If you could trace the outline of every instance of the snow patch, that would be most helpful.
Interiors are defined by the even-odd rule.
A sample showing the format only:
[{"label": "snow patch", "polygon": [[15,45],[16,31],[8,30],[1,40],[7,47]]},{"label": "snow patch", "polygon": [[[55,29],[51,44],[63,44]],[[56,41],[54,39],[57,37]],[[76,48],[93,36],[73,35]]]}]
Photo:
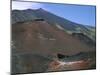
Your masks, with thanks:
[{"label": "snow patch", "polygon": [[57,24],[56,23],[56,27],[60,29],[60,30],[64,30],[64,28]]}]

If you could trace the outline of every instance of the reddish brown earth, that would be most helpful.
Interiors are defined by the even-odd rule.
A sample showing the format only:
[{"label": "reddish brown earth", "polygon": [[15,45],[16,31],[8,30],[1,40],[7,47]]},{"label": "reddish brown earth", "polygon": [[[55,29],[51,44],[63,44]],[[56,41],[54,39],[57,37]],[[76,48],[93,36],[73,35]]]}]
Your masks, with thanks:
[{"label": "reddish brown earth", "polygon": [[[84,42],[83,42],[79,39],[77,37],[73,37],[72,35],[66,33],[62,30],[58,29],[56,26],[48,24],[46,21],[31,21],[29,22],[23,22],[17,23],[12,25],[12,53],[13,57],[12,62],[12,72],[15,73],[21,73],[38,72],[47,72],[48,68],[48,67],[51,63],[51,67],[52,65],[52,60],[56,58],[57,54],[59,53],[67,55],[70,55],[75,54],[81,52],[94,51],[95,49],[95,47],[89,45]],[[88,65],[89,64],[85,63],[82,65],[80,64],[76,65],[78,64],[73,65],[73,67],[77,67],[82,66],[86,64]],[[54,63],[53,69],[55,65],[58,66],[59,64],[60,63],[55,64],[54,62],[53,65]],[[41,56],[38,57],[33,55],[36,54]],[[60,70],[62,69],[60,66]],[[45,65],[46,64],[48,65]],[[73,68],[72,69],[73,71]]]},{"label": "reddish brown earth", "polygon": [[[34,52],[35,53],[44,54],[49,55],[47,54],[53,55],[53,54],[55,55],[57,53],[70,54],[68,55],[72,54],[77,53],[81,51],[88,51],[95,50],[95,48],[90,46],[76,38],[71,35],[68,34],[61,30],[60,30],[56,27],[47,23],[48,22],[42,21],[34,21],[32,22],[17,23],[13,25],[12,26],[12,37],[14,44],[16,48],[16,53]],[[47,39],[38,38],[40,37],[40,36],[41,35],[45,38]],[[53,39],[52,38],[56,40],[51,40],[49,39]]]},{"label": "reddish brown earth", "polygon": [[81,60],[79,61],[67,62],[63,64],[63,62],[57,61],[52,61],[49,65],[49,67],[47,71],[57,71],[70,70],[80,70],[89,69],[91,66],[91,62],[88,60],[83,61],[85,60]]}]

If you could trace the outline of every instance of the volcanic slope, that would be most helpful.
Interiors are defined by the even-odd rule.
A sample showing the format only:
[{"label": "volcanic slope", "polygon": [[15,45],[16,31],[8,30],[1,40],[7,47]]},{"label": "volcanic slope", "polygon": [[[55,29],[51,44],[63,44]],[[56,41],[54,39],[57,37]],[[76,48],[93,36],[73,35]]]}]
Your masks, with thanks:
[{"label": "volcanic slope", "polygon": [[13,54],[17,54],[18,52],[18,54],[29,53],[34,53],[48,56],[51,55],[49,56],[54,56],[58,53],[61,53],[69,55],[72,54],[79,53],[77,52],[90,51],[95,50],[95,47],[94,47],[90,45],[89,45],[76,37],[73,36],[60,29],[53,25],[51,25],[47,22],[45,20],[43,21],[30,21],[22,22],[18,22],[12,25],[12,41],[13,45],[12,46],[12,50]]},{"label": "volcanic slope", "polygon": [[[39,18],[41,18],[48,22],[49,24],[54,25],[58,24],[59,25],[62,27],[63,27],[64,30],[71,33],[76,32],[74,33],[78,32],[82,32],[83,33],[90,38],[95,41],[95,32],[93,32],[89,29],[91,28],[87,28],[86,25],[79,24],[74,22],[69,21],[69,20],[59,16],[55,15],[55,14],[48,11],[44,9],[40,8],[41,9],[33,9],[19,10],[13,10],[12,13],[12,24],[19,22],[20,22],[24,21],[22,22],[33,20]],[[95,29],[95,27],[92,28]]]}]

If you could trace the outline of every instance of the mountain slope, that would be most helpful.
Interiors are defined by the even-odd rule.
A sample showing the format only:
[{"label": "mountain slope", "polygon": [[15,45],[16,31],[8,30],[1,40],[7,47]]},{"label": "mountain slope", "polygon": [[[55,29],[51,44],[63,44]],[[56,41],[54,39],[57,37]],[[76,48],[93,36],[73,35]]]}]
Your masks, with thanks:
[{"label": "mountain slope", "polygon": [[[68,60],[69,62],[74,60],[75,62],[74,58],[75,59],[81,60],[78,58],[82,57],[80,55],[75,57],[72,55],[74,55],[81,52],[88,52],[92,51],[95,52],[95,42],[85,33],[90,32],[88,28],[83,26],[69,21],[65,19],[52,14],[42,9],[34,10],[29,9],[27,10],[13,10],[12,13],[12,38],[11,42],[12,54],[12,73],[17,74],[21,73],[38,72],[47,72],[47,70],[51,62],[55,59],[57,59],[57,54],[62,54],[66,55],[71,56],[71,60]],[[61,67],[60,70],[63,70]],[[86,66],[88,66],[87,63]],[[94,52],[93,54],[95,54]],[[94,57],[95,59],[95,56]]]},{"label": "mountain slope", "polygon": [[61,17],[55,15],[41,8],[40,9],[32,10],[33,9],[21,10],[13,10],[12,13],[12,22],[13,24],[17,22],[29,21],[32,20],[36,19],[41,18],[48,22],[49,24],[53,25],[57,24],[61,26],[63,29],[64,27],[64,30],[71,33],[75,32],[75,33],[79,32],[83,33],[93,40],[94,42],[95,40],[95,33],[93,33],[92,35],[91,30],[84,26],[83,25],[72,22]]},{"label": "mountain slope", "polygon": [[43,51],[43,55],[46,51],[46,55],[47,54],[51,52],[51,54],[54,53],[61,52],[69,54],[72,53],[77,53],[78,50],[78,52],[81,51],[85,51],[94,50],[95,48],[95,46],[91,46],[87,43],[82,41],[76,37],[73,36],[59,29],[55,26],[50,25],[50,24],[45,21],[29,21],[31,22],[17,23],[13,25],[12,26],[12,36],[13,34],[12,38],[15,43],[15,46],[20,53],[22,51],[26,52],[24,51],[28,52],[33,51],[37,53],[37,52],[42,53],[41,51]]}]

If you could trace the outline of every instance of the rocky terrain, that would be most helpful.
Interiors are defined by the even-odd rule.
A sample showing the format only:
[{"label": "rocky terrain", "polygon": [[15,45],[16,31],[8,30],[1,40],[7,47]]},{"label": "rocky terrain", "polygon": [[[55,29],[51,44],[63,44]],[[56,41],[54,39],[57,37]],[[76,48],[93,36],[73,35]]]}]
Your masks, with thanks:
[{"label": "rocky terrain", "polygon": [[[69,59],[64,59],[66,63],[69,62],[73,61],[74,62],[78,60],[84,60],[79,58],[86,57],[88,61],[88,55],[90,56],[92,51],[93,55],[91,58],[95,59],[93,58],[97,57],[95,55],[95,33],[91,27],[86,27],[82,25],[72,22],[61,17],[55,15],[40,8],[41,9],[33,10],[29,9],[25,10],[13,10],[12,13],[12,38],[11,42],[12,54],[12,73],[16,74],[17,73],[28,73],[35,72],[33,73],[42,72],[55,71],[59,71],[59,70],[47,70],[51,67],[49,66],[52,62],[57,60],[61,61],[63,60],[59,60],[57,55],[58,53],[63,54],[70,57]],[[77,54],[81,52],[86,52],[85,54],[77,55]],[[68,68],[66,69],[67,68],[62,69],[60,66],[60,72],[62,70],[68,70]],[[93,69],[90,67],[86,68],[83,69]],[[88,63],[90,64],[85,64],[85,66],[87,66],[92,63]],[[75,68],[73,69],[69,69],[72,70],[76,70]],[[95,62],[95,60],[91,60],[93,61],[91,62]],[[76,57],[72,56],[75,55]],[[87,55],[87,51],[88,53]],[[62,67],[64,67],[63,65]],[[70,59],[72,60],[69,60]]]}]

